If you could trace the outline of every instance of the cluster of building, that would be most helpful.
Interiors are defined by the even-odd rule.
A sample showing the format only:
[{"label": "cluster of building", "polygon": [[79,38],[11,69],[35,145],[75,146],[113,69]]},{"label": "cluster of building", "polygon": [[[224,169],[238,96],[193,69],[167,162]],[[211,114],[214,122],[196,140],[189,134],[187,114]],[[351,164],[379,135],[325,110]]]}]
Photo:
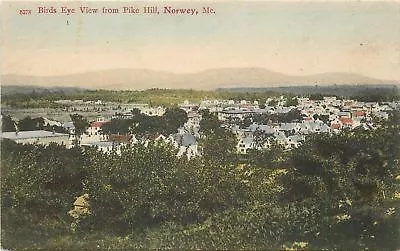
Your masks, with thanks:
[{"label": "cluster of building", "polygon": [[[169,135],[157,134],[150,134],[140,137],[134,134],[115,134],[111,135],[103,134],[101,127],[109,121],[102,116],[98,117],[96,121],[92,122],[84,134],[81,135],[79,141],[81,146],[93,146],[104,152],[116,151],[118,154],[123,147],[132,146],[139,144],[143,144],[147,146],[151,141],[169,144],[175,147],[178,151],[177,155],[179,156],[186,155],[189,159],[199,155],[197,140],[199,136],[198,131],[193,130],[193,118],[190,118],[190,114],[188,114],[188,120],[183,127],[179,128],[177,132]],[[70,141],[73,142],[75,138],[74,131],[70,131]],[[132,118],[126,112],[122,118]],[[142,113],[149,115],[146,108]],[[158,113],[161,115],[154,115],[155,113],[150,114],[154,116],[160,116],[164,113]],[[120,113],[117,117],[121,119]],[[199,125],[199,121],[195,124]],[[158,108],[154,109],[158,111]]]},{"label": "cluster of building", "polygon": [[86,113],[91,113],[89,112],[107,114],[112,113],[117,114],[120,116],[129,116],[131,110],[135,108],[140,109],[142,113],[151,116],[162,116],[165,111],[165,107],[152,107],[147,104],[134,104],[130,103],[128,104],[124,103],[110,102],[105,102],[101,100],[93,101],[87,100],[89,101],[79,100],[58,100],[53,102],[64,106],[63,112]]},{"label": "cluster of building", "polygon": [[[361,102],[354,100],[342,100],[335,97],[325,97],[321,100],[314,100],[298,97],[295,105],[289,106],[286,98],[282,96],[267,99],[264,105],[257,101],[211,100],[205,100],[200,103],[194,104],[187,101],[180,104],[180,108],[186,111],[188,120],[176,133],[170,135],[154,134],[138,138],[135,134],[107,135],[102,133],[101,127],[111,119],[115,118],[124,119],[132,118],[133,114],[126,105],[122,105],[121,110],[108,118],[101,116],[91,123],[84,134],[80,136],[79,142],[83,146],[93,146],[104,152],[117,151],[118,154],[123,146],[133,146],[138,143],[147,144],[151,141],[168,143],[176,148],[179,156],[185,156],[192,158],[201,154],[198,144],[198,139],[202,137],[200,133],[201,110],[208,109],[210,113],[214,113],[221,122],[223,127],[232,131],[237,138],[237,153],[246,154],[251,149],[267,149],[275,142],[287,149],[295,148],[301,145],[306,139],[308,135],[318,133],[337,133],[344,129],[350,130],[359,127],[369,130],[375,129],[374,122],[376,118],[387,119],[390,113],[400,107],[399,102],[378,103],[374,102]],[[47,144],[53,142],[71,147],[75,141],[75,128],[72,122],[61,123],[45,119],[49,123],[57,123],[63,126],[70,133],[61,133],[42,131],[10,132],[2,133],[2,138],[7,138],[20,143],[32,143]],[[284,115],[294,111],[301,116],[292,122],[282,121],[268,121],[261,123],[254,119],[257,116]],[[136,105],[132,108],[139,109],[141,113],[151,116],[162,116],[166,109],[162,107],[151,107],[147,105]],[[90,105],[105,105],[100,101],[90,103]],[[249,125],[243,126],[243,120],[251,121]],[[86,102],[81,105],[88,105]]]},{"label": "cluster of building", "polygon": [[[388,119],[390,113],[394,110],[399,108],[399,102],[380,103],[374,102],[359,102],[355,100],[341,100],[334,97],[325,97],[321,100],[311,100],[308,98],[297,98],[297,105],[293,106],[285,106],[287,100],[283,97],[268,99],[262,109],[257,102],[250,103],[242,100],[239,104],[222,107],[214,107],[213,109],[218,111],[218,118],[222,121],[226,122],[225,126],[233,131],[238,139],[237,151],[240,153],[247,153],[249,149],[256,149],[269,148],[274,141],[287,149],[295,148],[301,145],[308,135],[318,133],[338,133],[342,130],[347,129],[351,130],[359,127],[368,130],[377,128],[374,122],[376,118],[381,119]],[[250,125],[244,128],[239,126],[240,122],[246,119],[250,119],[252,121],[255,116],[264,115],[267,117],[270,115],[283,115],[295,111],[301,116],[294,121],[288,122],[280,121],[261,123],[254,122]],[[276,105],[270,106],[271,102]]]}]

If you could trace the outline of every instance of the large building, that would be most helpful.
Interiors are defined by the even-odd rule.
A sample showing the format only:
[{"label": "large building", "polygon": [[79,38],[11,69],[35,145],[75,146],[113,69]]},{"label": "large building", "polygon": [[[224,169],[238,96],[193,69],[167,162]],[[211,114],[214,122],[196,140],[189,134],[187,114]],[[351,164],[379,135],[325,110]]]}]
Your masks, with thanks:
[{"label": "large building", "polygon": [[55,143],[61,145],[65,145],[68,149],[70,145],[69,135],[68,134],[52,132],[41,130],[37,130],[35,131],[31,131],[9,132],[4,132],[1,134],[1,138],[9,139],[15,141],[16,143],[29,144],[40,144],[47,145],[51,143]]}]

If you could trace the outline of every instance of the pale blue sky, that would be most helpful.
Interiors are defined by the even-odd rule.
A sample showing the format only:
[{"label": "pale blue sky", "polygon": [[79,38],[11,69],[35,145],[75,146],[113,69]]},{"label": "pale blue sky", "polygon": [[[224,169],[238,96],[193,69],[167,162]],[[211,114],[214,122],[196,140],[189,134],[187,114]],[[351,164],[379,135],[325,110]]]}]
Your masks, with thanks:
[{"label": "pale blue sky", "polygon": [[[3,73],[13,73],[43,75],[61,74],[100,69],[121,68],[147,68],[180,72],[190,72],[219,67],[261,67],[285,73],[303,75],[331,71],[343,71],[359,73],[374,77],[400,80],[400,3],[390,2],[373,3],[369,2],[340,2],[336,3],[298,2],[281,3],[273,2],[194,2],[166,2],[162,3],[146,2],[71,2],[65,3],[56,2],[40,3],[5,3],[1,6],[2,16],[2,53],[5,57],[2,66]],[[116,14],[76,15],[67,16],[63,14],[49,15],[35,14],[37,6],[53,6],[57,8],[64,5],[71,7],[88,6],[98,8],[105,7],[119,7],[132,5],[141,7],[145,4],[158,6],[161,12],[164,6],[199,8],[209,6],[216,10],[216,15],[180,16],[159,15],[153,16]],[[17,10],[25,7],[33,9],[33,16],[19,16]]]}]

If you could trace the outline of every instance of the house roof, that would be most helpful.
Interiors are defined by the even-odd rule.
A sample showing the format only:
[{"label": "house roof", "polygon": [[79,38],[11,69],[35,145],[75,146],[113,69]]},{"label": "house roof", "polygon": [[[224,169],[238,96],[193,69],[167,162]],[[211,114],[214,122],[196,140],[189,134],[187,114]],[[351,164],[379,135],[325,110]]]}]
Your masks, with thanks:
[{"label": "house roof", "polygon": [[116,142],[125,142],[125,143],[130,141],[132,138],[132,136],[130,135],[120,135],[112,134],[111,136],[110,134],[109,141]]},{"label": "house roof", "polygon": [[46,131],[42,130],[38,130],[34,131],[21,131],[17,133],[15,132],[4,132],[1,134],[1,138],[5,138],[14,140],[23,139],[41,138],[58,137],[65,136],[69,136],[68,134],[53,132]]},{"label": "house roof", "polygon": [[249,145],[253,143],[254,143],[254,141],[252,137],[246,137],[242,139],[241,142],[247,145]]},{"label": "house roof", "polygon": [[248,128],[250,131],[254,131],[258,129],[259,127],[259,125],[255,124],[251,124]]},{"label": "house roof", "polygon": [[321,132],[329,132],[329,128],[330,130],[329,126],[324,123],[321,125],[320,131],[321,129]]},{"label": "house roof", "polygon": [[275,109],[275,113],[286,113],[290,112],[291,108],[289,107],[283,107],[279,106]]},{"label": "house roof", "polygon": [[284,134],[280,134],[278,133],[274,135],[275,139],[279,141],[286,141],[287,138],[286,137]]},{"label": "house roof", "polygon": [[353,116],[360,117],[360,116],[364,116],[365,114],[365,112],[363,111],[355,111],[354,113],[353,111]]},{"label": "house roof", "polygon": [[234,125],[231,127],[231,131],[234,133],[238,133],[237,132],[241,131],[241,130],[238,125]]},{"label": "house roof", "polygon": [[283,123],[281,124],[279,129],[282,130],[292,130],[296,129],[297,125],[296,123]]},{"label": "house roof", "polygon": [[291,135],[293,136],[289,136],[288,139],[289,139],[293,142],[299,142],[304,140],[304,138],[299,135]]},{"label": "house roof", "polygon": [[51,120],[47,118],[43,117],[44,123],[49,125],[52,126],[56,125],[57,126],[61,126],[62,124],[62,123],[57,121]]},{"label": "house roof", "polygon": [[341,117],[340,119],[339,117],[340,122],[343,124],[347,124],[348,125],[353,123],[352,119],[350,118]]},{"label": "house roof", "polygon": [[85,146],[89,146],[104,147],[111,147],[116,145],[115,143],[108,141],[97,141],[95,142],[91,142],[83,144],[81,145]]},{"label": "house roof", "polygon": [[322,129],[326,124],[323,122],[319,120],[316,120],[312,121],[302,123],[305,124],[309,129],[314,130],[320,128],[318,129]]},{"label": "house roof", "polygon": [[89,125],[92,127],[98,128],[102,126],[104,124],[108,122],[106,121],[95,121],[97,122],[93,122]]},{"label": "house roof", "polygon": [[262,131],[267,134],[272,134],[276,132],[276,131],[272,126],[266,125],[259,125],[258,129],[261,131]]},{"label": "house roof", "polygon": [[188,112],[187,115],[188,118],[199,118],[202,116],[197,112]]},{"label": "house roof", "polygon": [[337,114],[340,116],[350,116],[350,112],[345,111],[341,111]]},{"label": "house roof", "polygon": [[177,134],[171,134],[169,137],[173,139],[179,145],[185,146],[186,147],[191,145],[195,145],[197,143],[196,140],[195,136],[189,133],[185,133],[181,134],[179,133],[175,133]]},{"label": "house roof", "polygon": [[188,146],[196,144],[196,140],[194,136],[188,133],[184,133],[186,134],[183,134],[181,140],[182,146]]},{"label": "house roof", "polygon": [[70,122],[65,122],[63,125],[64,128],[69,129],[75,129],[74,123],[72,121]]}]

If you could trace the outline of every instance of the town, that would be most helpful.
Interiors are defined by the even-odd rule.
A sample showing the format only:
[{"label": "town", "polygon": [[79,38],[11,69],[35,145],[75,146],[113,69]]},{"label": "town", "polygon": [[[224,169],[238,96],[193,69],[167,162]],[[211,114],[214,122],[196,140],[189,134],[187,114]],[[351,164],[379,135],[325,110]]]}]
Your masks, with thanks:
[{"label": "town", "polygon": [[[344,250],[352,240],[351,248],[365,247],[394,249],[398,226],[399,174],[399,99],[390,93],[383,95],[370,86],[370,96],[338,96],[323,94],[302,95],[290,93],[261,92],[257,93],[155,89],[132,91],[57,89],[53,92],[47,89],[13,88],[9,87],[2,96],[2,128],[1,139],[2,197],[3,225],[7,230],[5,248],[22,248],[34,246],[41,237],[19,240],[20,231],[27,231],[34,236],[45,236],[51,228],[53,233],[37,245],[52,250],[61,247],[66,250],[112,250],[163,247],[175,249],[206,249],[210,247],[237,249],[272,247],[279,250],[323,249],[334,246]],[[42,212],[45,204],[48,211]]]},{"label": "town", "polygon": [[[46,126],[49,130],[28,130],[18,127],[18,123],[13,122],[14,126],[2,133],[1,137],[13,140],[19,143],[31,143],[48,144],[52,142],[64,145],[69,148],[78,143],[82,146],[88,147],[92,146],[104,152],[120,151],[122,147],[128,146],[133,147],[140,143],[145,144],[150,140],[161,143],[167,143],[178,149],[178,156],[186,155],[189,159],[201,155],[201,149],[198,145],[198,140],[206,136],[200,132],[202,121],[205,111],[219,121],[219,126],[235,134],[237,153],[244,154],[253,149],[269,149],[274,142],[287,150],[298,147],[306,140],[309,135],[322,133],[336,134],[343,130],[353,130],[360,128],[367,130],[374,130],[379,126],[378,121],[387,120],[392,111],[400,109],[399,101],[385,102],[364,102],[351,99],[341,99],[334,96],[325,96],[320,99],[311,99],[307,97],[291,96],[273,96],[266,99],[264,104],[256,100],[231,100],[205,99],[198,103],[185,100],[175,108],[185,112],[180,113],[182,123],[177,126],[176,130],[168,134],[160,130],[145,130],[138,135],[134,129],[139,124],[134,124],[132,120],[137,112],[147,117],[162,117],[169,108],[161,106],[151,106],[147,104],[127,104],[97,100],[56,100],[55,103],[65,106],[65,112],[78,114],[92,112],[90,118],[82,118],[89,122],[82,132],[77,134],[75,130],[75,123],[71,121],[57,121],[51,118],[42,117],[42,129]],[[112,122],[119,124],[125,124],[125,130],[122,125],[111,131],[103,130]],[[54,126],[65,129],[58,133],[53,130]]]}]

